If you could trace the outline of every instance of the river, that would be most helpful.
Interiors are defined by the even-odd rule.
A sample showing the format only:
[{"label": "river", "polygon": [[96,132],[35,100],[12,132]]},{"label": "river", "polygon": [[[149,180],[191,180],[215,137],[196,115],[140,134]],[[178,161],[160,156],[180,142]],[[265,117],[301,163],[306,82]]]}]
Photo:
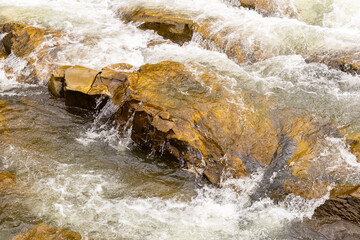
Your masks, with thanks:
[{"label": "river", "polygon": [[[229,179],[220,189],[184,170],[177,162],[170,162],[134,148],[129,137],[120,138],[111,116],[117,108],[109,102],[100,112],[95,113],[65,106],[61,100],[53,98],[47,91],[47,77],[54,68],[45,68],[40,82],[35,84],[20,84],[15,81],[16,75],[24,71],[24,61],[13,55],[0,61],[0,112],[5,118],[6,125],[0,132],[0,170],[14,172],[21,190],[8,196],[0,196],[0,239],[6,240],[41,222],[80,233],[85,239],[300,239],[297,231],[291,231],[294,225],[313,215],[315,208],[324,202],[328,196],[312,201],[291,194],[278,203],[266,197],[254,201],[251,196],[262,181],[264,174],[261,170],[244,179]],[[137,67],[147,63],[155,63],[166,60],[198,64],[212,69],[233,83],[265,95],[275,96],[278,100],[275,109],[295,108],[319,121],[354,130],[360,130],[360,77],[327,67],[320,63],[306,63],[305,57],[335,50],[360,52],[360,2],[356,0],[275,0],[279,7],[272,16],[265,16],[253,10],[239,7],[238,1],[222,0],[133,0],[0,0],[0,22],[18,22],[65,32],[68,37],[62,39],[63,47],[48,64],[53,65],[81,65],[99,70],[109,64],[125,62]],[[182,46],[170,42],[148,47],[149,43],[163,39],[156,32],[139,30],[135,24],[122,22],[117,10],[136,8],[140,6],[185,15],[195,21],[208,20],[215,29],[230,29],[225,37],[230,41],[241,41],[246,48],[252,48],[255,41],[269,58],[253,64],[238,64],[217,48],[204,48],[198,35]],[[312,171],[313,176],[326,175],[339,168],[336,181],[354,184],[360,184],[359,169],[360,165],[348,150],[343,139],[328,137],[324,143],[317,168]],[[17,69],[12,77],[5,74],[7,64]],[[289,13],[289,9],[298,13],[295,18]],[[313,239],[321,238],[314,233]]]}]

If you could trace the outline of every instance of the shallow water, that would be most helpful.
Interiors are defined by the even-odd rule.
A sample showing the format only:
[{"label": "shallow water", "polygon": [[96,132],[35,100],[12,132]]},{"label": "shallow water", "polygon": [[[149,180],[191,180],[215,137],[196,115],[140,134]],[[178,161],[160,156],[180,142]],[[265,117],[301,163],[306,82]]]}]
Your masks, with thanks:
[{"label": "shallow water", "polygon": [[[111,118],[115,108],[110,102],[101,112],[95,114],[74,108],[65,107],[63,101],[50,97],[46,88],[46,80],[56,65],[75,64],[99,69],[111,63],[126,62],[135,66],[167,60],[198,64],[212,69],[222,76],[228,89],[235,93],[244,89],[254,91],[275,99],[274,111],[290,108],[295,111],[283,114],[290,119],[294,112],[305,114],[319,122],[345,128],[350,133],[360,130],[360,77],[331,69],[320,63],[306,63],[305,58],[311,55],[337,51],[350,51],[360,54],[360,29],[357,23],[359,16],[357,1],[325,0],[310,1],[300,0],[277,0],[278,5],[283,4],[273,16],[265,17],[257,12],[235,6],[234,1],[207,0],[194,1],[156,0],[147,1],[97,0],[14,0],[10,1],[0,0],[0,20],[20,22],[61,31],[63,48],[44,66],[41,82],[36,85],[17,84],[15,77],[27,71],[24,61],[13,56],[0,61],[0,113],[5,119],[6,127],[0,127],[0,170],[13,172],[17,179],[18,190],[8,195],[0,195],[0,238],[5,240],[30,228],[40,222],[78,232],[86,239],[299,239],[297,234],[286,230],[292,225],[312,216],[314,209],[327,199],[309,200],[291,195],[276,203],[266,197],[255,200],[250,198],[262,182],[265,173],[260,170],[247,178],[239,180],[228,180],[220,190],[181,168],[180,164],[145,154],[132,145],[130,138],[120,138]],[[227,41],[239,41],[250,50],[257,44],[270,58],[253,64],[237,64],[218,49],[204,49],[198,37],[180,47],[172,42],[148,47],[148,43],[162,39],[152,31],[141,31],[132,24],[124,24],[118,17],[118,9],[141,7],[153,8],[184,15],[196,21],[211,21],[214,30],[230,30]],[[312,169],[311,176],[334,182],[360,184],[359,166],[354,155],[349,152],[344,139],[329,136],[322,143],[321,153],[316,157],[318,164]],[[5,76],[4,65],[15,66],[14,76]],[[285,9],[290,8],[297,12],[297,16],[289,16]],[[317,6],[309,8],[309,2]]]}]

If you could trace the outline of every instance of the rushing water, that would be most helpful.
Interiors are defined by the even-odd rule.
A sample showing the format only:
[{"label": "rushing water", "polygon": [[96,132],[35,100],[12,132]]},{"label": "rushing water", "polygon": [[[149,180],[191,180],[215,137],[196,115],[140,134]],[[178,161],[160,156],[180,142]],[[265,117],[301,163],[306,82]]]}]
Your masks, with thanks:
[{"label": "rushing water", "polygon": [[[62,101],[51,97],[47,92],[46,81],[52,67],[44,67],[43,80],[37,85],[18,84],[15,80],[16,75],[26,71],[24,62],[13,55],[0,62],[0,116],[5,118],[5,127],[0,128],[0,170],[15,172],[19,190],[5,196],[0,196],[0,239],[7,239],[28,229],[40,222],[77,231],[86,239],[298,239],[299,236],[286,229],[312,215],[315,208],[326,199],[308,200],[291,195],[276,203],[268,198],[254,200],[250,197],[261,183],[264,173],[260,171],[245,179],[227,181],[221,189],[209,185],[181,168],[178,163],[168,162],[133,149],[129,138],[119,138],[111,117],[116,108],[110,103],[99,113],[94,114],[74,108],[65,107]],[[99,69],[111,63],[126,62],[135,66],[167,60],[199,64],[215,70],[229,81],[229,85],[252,90],[278,99],[275,109],[293,108],[305,113],[322,122],[330,122],[339,127],[348,126],[349,132],[360,130],[360,77],[331,69],[320,63],[306,63],[305,58],[310,55],[342,50],[360,54],[359,0],[273,0],[278,8],[273,15],[265,17],[255,11],[241,8],[236,1],[206,0],[146,0],[127,1],[123,0],[0,0],[0,18],[2,22],[15,21],[61,31],[65,34],[62,39],[63,49],[49,62],[49,66],[54,65],[76,64]],[[254,43],[258,44],[270,58],[254,64],[237,64],[216,48],[204,49],[198,36],[184,46],[168,43],[148,47],[148,43],[162,39],[152,31],[141,31],[132,24],[125,24],[119,19],[118,9],[145,7],[184,15],[196,21],[210,21],[215,29],[227,29],[231,32],[225,37],[230,41],[241,41],[245,47],[252,48]],[[323,144],[322,152],[318,155],[319,165],[313,169],[313,176],[326,175],[338,168],[337,182],[359,184],[359,165],[345,145],[345,140],[328,137]],[[14,67],[14,76],[5,76],[5,64]]]}]

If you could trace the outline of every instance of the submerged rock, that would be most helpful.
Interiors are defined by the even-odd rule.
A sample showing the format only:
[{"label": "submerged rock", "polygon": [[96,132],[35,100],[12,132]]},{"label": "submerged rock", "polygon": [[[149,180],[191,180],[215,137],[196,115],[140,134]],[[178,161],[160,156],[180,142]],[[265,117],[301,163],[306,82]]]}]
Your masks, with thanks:
[{"label": "submerged rock", "polygon": [[298,14],[295,9],[285,4],[280,5],[276,0],[238,0],[241,6],[246,8],[253,9],[262,14],[266,16],[281,16],[296,17]]},{"label": "submerged rock", "polygon": [[339,70],[353,74],[360,74],[360,58],[359,54],[354,54],[353,52],[350,52],[346,53],[328,53],[323,55],[326,57],[316,56],[307,57],[306,62],[318,62],[323,63],[330,67],[331,68]]},{"label": "submerged rock", "polygon": [[350,147],[350,151],[356,156],[358,162],[360,163],[360,133],[356,133],[351,135],[346,138],[348,143]]},{"label": "submerged rock", "polygon": [[[4,34],[4,36],[0,41],[0,57],[8,57],[13,56],[23,60],[25,64],[22,69],[18,69],[19,66],[5,66],[7,74],[10,75],[15,73],[18,81],[21,82],[35,82],[38,78],[42,76],[42,72],[45,64],[46,64],[46,59],[56,53],[59,43],[57,39],[61,36],[58,32],[25,25],[20,23],[7,23],[0,25],[0,34]],[[53,40],[50,42],[46,40]]]},{"label": "submerged rock", "polygon": [[3,190],[7,190],[12,187],[15,183],[15,176],[12,174],[8,172],[1,172],[0,170],[0,191]]},{"label": "submerged rock", "polygon": [[12,238],[12,240],[80,240],[82,239],[80,235],[74,232],[64,229],[60,229],[53,227],[45,225],[39,225],[34,228],[30,230]]}]

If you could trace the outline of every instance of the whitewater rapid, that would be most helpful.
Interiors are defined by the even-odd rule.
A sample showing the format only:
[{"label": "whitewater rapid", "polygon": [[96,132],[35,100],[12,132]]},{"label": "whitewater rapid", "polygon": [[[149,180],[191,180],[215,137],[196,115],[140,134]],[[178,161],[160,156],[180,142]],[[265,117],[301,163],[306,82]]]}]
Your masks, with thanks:
[{"label": "whitewater rapid", "polygon": [[[111,103],[95,116],[85,111],[65,108],[61,101],[49,97],[46,88],[47,78],[55,66],[68,65],[81,65],[99,70],[109,64],[125,62],[137,67],[147,63],[155,63],[166,60],[198,64],[212,69],[227,79],[230,86],[240,87],[277,98],[278,102],[274,109],[295,108],[306,113],[319,121],[335,123],[339,128],[351,124],[352,130],[360,128],[360,82],[360,77],[329,68],[322,63],[306,63],[306,56],[335,51],[360,52],[359,1],[323,0],[273,0],[281,7],[272,15],[265,17],[261,13],[240,7],[236,1],[206,0],[137,0],[133,1],[115,0],[0,0],[0,22],[19,22],[60,31],[64,33],[61,39],[62,48],[45,68],[40,83],[36,85],[23,85],[15,81],[16,75],[27,71],[25,62],[15,56],[0,61],[0,100],[4,100],[7,106],[0,111],[6,118],[7,130],[0,134],[0,170],[16,172],[18,183],[24,191],[20,193],[14,193],[15,203],[4,196],[0,196],[6,206],[0,220],[0,239],[7,239],[41,221],[61,228],[68,228],[79,233],[87,239],[297,239],[295,235],[287,235],[285,228],[312,216],[314,209],[325,201],[328,196],[317,200],[310,200],[292,195],[277,203],[266,197],[255,201],[250,197],[262,182],[264,172],[260,171],[244,179],[230,180],[221,188],[210,186],[183,169],[176,163],[169,163],[132,149],[130,138],[119,138],[118,131],[109,117],[117,110]],[[253,48],[254,43],[266,50],[263,54],[271,56],[266,60],[252,64],[238,64],[217,48],[204,49],[199,35],[182,46],[170,42],[148,47],[152,43],[163,39],[152,31],[142,31],[133,24],[126,24],[120,20],[119,10],[140,7],[156,9],[183,15],[195,21],[211,21],[213,29],[226,29],[229,34],[224,37],[229,41],[242,41],[245,47]],[[313,175],[327,178],[329,173],[336,169],[340,171],[337,181],[354,184],[360,184],[358,173],[360,166],[345,145],[345,139],[334,139],[330,137],[325,140],[318,167],[313,170]],[[14,76],[5,75],[5,64],[14,67]],[[292,9],[297,15],[288,15],[288,9]]]}]

